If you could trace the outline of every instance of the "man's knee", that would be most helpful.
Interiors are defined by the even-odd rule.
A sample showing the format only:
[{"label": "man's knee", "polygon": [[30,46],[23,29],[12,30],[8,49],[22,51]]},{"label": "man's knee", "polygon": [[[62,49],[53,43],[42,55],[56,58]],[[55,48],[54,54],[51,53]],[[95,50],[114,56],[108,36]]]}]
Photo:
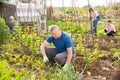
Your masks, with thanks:
[{"label": "man's knee", "polygon": [[46,54],[49,55],[54,56],[58,53],[57,52],[56,48],[50,48],[46,47],[45,50]]},{"label": "man's knee", "polygon": [[59,54],[57,54],[54,59],[55,59],[56,62],[60,64],[64,64],[66,61],[66,57],[63,56]]}]

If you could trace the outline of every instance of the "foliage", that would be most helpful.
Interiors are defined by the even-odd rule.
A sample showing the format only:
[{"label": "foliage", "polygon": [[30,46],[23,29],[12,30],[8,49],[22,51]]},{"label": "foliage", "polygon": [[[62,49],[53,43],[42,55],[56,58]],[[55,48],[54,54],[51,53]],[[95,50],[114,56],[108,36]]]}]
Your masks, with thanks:
[{"label": "foliage", "polygon": [[98,35],[101,36],[105,34],[104,30],[102,28],[100,31],[99,29]]},{"label": "foliage", "polygon": [[[82,57],[84,57],[85,64],[85,68],[82,72],[73,70],[74,71],[65,72],[61,69],[62,68],[57,66],[51,67],[45,66],[42,61],[42,57],[40,51],[40,46],[43,42],[45,37],[46,37],[50,34],[46,35],[44,35],[36,36],[36,28],[34,28],[31,30],[29,26],[24,27],[22,26],[16,26],[16,27],[18,30],[19,31],[15,33],[10,36],[10,38],[9,42],[6,42],[6,44],[2,45],[0,49],[3,51],[0,51],[0,60],[4,62],[0,62],[0,71],[1,71],[0,75],[2,74],[6,75],[2,77],[4,78],[3,80],[58,80],[56,79],[63,80],[81,80],[81,79],[86,68],[105,55],[104,53],[100,53],[98,44],[95,44],[93,52],[89,52],[85,45],[84,44],[85,41],[83,37],[87,35],[82,33],[86,33],[88,28],[88,32],[90,29],[89,24],[84,23],[86,22],[75,23],[77,22],[65,21],[66,22],[58,21],[49,21],[48,24],[49,26],[53,24],[59,26],[61,30],[65,31],[71,34],[72,36],[73,41],[75,44],[75,49],[77,53],[77,55],[82,54]],[[103,33],[105,25],[104,23],[101,27],[101,25],[98,25],[98,33],[100,37],[104,32]],[[119,54],[120,51],[115,50],[116,53],[114,57],[117,57],[118,59],[117,61],[119,61]],[[90,76],[92,74],[89,72],[86,73]],[[111,45],[112,44],[116,42],[111,41]],[[89,41],[91,42],[92,38],[91,37]],[[98,41],[99,43],[99,38]],[[107,41],[102,41],[105,42]],[[45,69],[48,68],[50,69]],[[2,80],[1,78],[0,76],[0,78]],[[96,40],[97,42],[97,39]],[[6,61],[3,61],[4,60]],[[6,72],[8,73],[5,73]]]},{"label": "foliage", "polygon": [[18,27],[20,26],[15,26],[18,28],[18,32],[14,34],[15,35],[11,37],[19,42],[17,43],[25,47],[26,47],[30,50],[32,54],[38,54],[39,52],[40,44],[42,44],[43,38],[43,37],[41,34],[38,38],[36,35],[37,34],[33,32],[29,33],[30,29],[30,26],[22,27],[23,26]]},{"label": "foliage", "polygon": [[4,43],[8,40],[9,40],[9,38],[10,34],[8,29],[5,23],[5,20],[1,18],[0,19],[0,45]]},{"label": "foliage", "polygon": [[68,21],[64,22],[60,21],[56,22],[55,21],[51,21],[47,24],[52,25],[53,24],[58,26],[60,29],[65,31],[71,34],[78,34],[83,33],[85,29],[81,27],[83,24],[77,24],[74,22]]},{"label": "foliage", "polygon": [[118,63],[116,64],[120,66],[120,49],[113,49],[114,52],[115,50],[115,54],[113,54],[113,57],[118,59],[114,62],[116,63]]},{"label": "foliage", "polygon": [[86,62],[86,66],[89,66],[98,59],[104,57],[106,55],[104,54],[105,53],[99,54],[98,49],[98,45],[96,43],[95,48],[93,53],[89,53],[86,51],[85,55],[84,53],[84,58]]},{"label": "foliage", "polygon": [[8,69],[5,68],[8,66],[8,63],[5,59],[4,61],[0,61],[0,65],[3,65],[1,66],[0,67],[0,80],[12,80],[12,76],[11,78],[12,75],[13,70],[14,72],[14,68]]},{"label": "foliage", "polygon": [[[83,73],[84,72],[78,73],[80,72],[76,72],[72,69],[69,69],[69,71],[64,71],[58,67],[53,67],[55,68],[51,68],[49,72],[45,74],[45,78],[48,80],[58,80],[56,79],[63,80],[81,80]],[[52,74],[51,75],[51,73],[52,73]]]}]

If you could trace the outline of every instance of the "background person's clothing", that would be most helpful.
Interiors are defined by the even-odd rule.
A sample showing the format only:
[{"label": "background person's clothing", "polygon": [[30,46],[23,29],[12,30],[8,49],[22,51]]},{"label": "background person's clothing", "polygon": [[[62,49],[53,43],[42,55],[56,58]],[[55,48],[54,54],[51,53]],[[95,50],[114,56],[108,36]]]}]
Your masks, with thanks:
[{"label": "background person's clothing", "polygon": [[112,31],[116,32],[115,26],[112,24],[108,25],[107,28],[108,32]]},{"label": "background person's clothing", "polygon": [[115,26],[113,24],[109,24],[111,25],[108,25],[104,31],[105,31],[106,35],[110,36],[114,36],[114,35],[116,32]]},{"label": "background person's clothing", "polygon": [[92,11],[91,13],[91,17],[94,19],[98,18],[96,17],[100,15],[95,11]]},{"label": "background person's clothing", "polygon": [[105,35],[110,36],[115,36],[113,35],[117,32],[111,31],[109,33],[107,29],[103,30],[106,32],[104,33],[108,33]]},{"label": "background person's clothing", "polygon": [[93,22],[93,24],[94,32],[97,33],[97,26],[98,20],[99,22],[101,18],[99,14]]},{"label": "background person's clothing", "polygon": [[114,36],[115,32],[113,31],[109,31],[111,32],[107,33],[108,36]]},{"label": "background person's clothing", "polygon": [[104,32],[107,33],[108,31],[107,27],[106,29],[105,27]]},{"label": "background person's clothing", "polygon": [[17,21],[15,20],[11,20],[8,25],[9,29],[10,29],[10,33],[12,33],[16,31],[17,31],[15,27],[15,26],[17,23]]},{"label": "background person's clothing", "polygon": [[57,51],[57,53],[61,53],[67,51],[67,47],[68,48],[72,47],[72,51],[74,55],[74,47],[71,36],[67,33],[62,31],[61,30],[62,34],[61,37],[57,39],[56,39],[52,36],[51,36],[47,38],[47,42],[50,43],[52,42],[54,45]]},{"label": "background person's clothing", "polygon": [[11,20],[8,25],[9,29],[12,31],[13,30],[16,23],[16,20]]}]

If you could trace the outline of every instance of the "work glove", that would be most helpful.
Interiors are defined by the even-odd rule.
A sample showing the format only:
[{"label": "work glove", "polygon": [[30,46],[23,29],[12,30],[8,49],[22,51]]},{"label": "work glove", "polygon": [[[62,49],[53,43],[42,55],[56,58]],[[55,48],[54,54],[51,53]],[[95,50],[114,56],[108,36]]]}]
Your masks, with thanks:
[{"label": "work glove", "polygon": [[62,69],[64,69],[62,70],[66,72],[70,70],[71,68],[70,64],[65,64]]},{"label": "work glove", "polygon": [[44,64],[47,65],[48,65],[48,63],[49,61],[47,56],[44,56],[43,59]]}]

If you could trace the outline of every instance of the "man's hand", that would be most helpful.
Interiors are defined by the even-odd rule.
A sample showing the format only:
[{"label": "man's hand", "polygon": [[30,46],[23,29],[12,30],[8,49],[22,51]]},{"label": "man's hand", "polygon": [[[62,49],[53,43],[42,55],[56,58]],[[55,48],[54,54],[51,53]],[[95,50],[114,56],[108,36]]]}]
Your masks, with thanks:
[{"label": "man's hand", "polygon": [[47,56],[44,56],[43,59],[43,63],[44,61],[45,65],[47,65],[49,61]]}]

